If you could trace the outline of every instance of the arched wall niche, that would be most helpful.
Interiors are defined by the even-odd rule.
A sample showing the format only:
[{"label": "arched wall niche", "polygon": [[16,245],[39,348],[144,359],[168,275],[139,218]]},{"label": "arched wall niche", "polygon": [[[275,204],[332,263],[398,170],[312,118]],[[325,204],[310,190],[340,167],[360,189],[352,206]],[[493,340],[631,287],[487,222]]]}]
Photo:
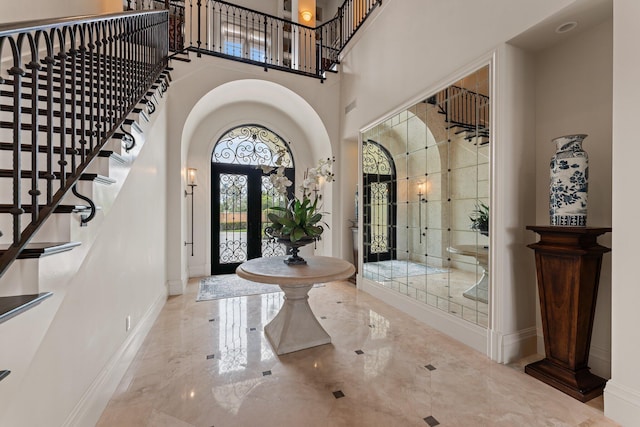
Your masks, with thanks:
[{"label": "arched wall niche", "polygon": [[[233,128],[246,124],[255,124],[266,127],[280,136],[288,143],[296,165],[296,182],[302,182],[304,170],[315,165],[320,158],[333,156],[329,135],[320,117],[304,99],[289,89],[275,83],[261,80],[247,79],[226,83],[212,90],[201,98],[190,112],[183,129],[182,140],[183,177],[187,167],[197,169],[198,185],[194,192],[193,236],[194,256],[186,257],[190,277],[208,275],[211,269],[211,155],[214,147],[220,137]],[[333,255],[331,230],[336,229],[332,225],[339,220],[328,214],[326,221],[330,226],[316,246],[315,253],[319,255]],[[324,211],[333,213],[334,199],[339,192],[330,185],[324,185],[323,190]],[[185,206],[183,217],[187,236],[191,235],[190,204]]]}]

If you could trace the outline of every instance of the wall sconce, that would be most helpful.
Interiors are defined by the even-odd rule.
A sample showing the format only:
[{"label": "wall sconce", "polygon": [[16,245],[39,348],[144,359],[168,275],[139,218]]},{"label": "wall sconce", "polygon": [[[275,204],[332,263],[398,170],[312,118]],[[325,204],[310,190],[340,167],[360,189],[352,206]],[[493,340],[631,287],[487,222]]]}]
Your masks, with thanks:
[{"label": "wall sconce", "polygon": [[421,207],[422,203],[426,203],[428,201],[422,196],[425,196],[425,186],[428,190],[428,184],[423,183],[419,183],[418,186],[418,207],[419,213],[418,211],[419,233],[419,242],[421,245],[422,241],[422,236],[426,234],[422,232],[421,217],[422,217],[421,212]]},{"label": "wall sconce", "polygon": [[425,192],[425,187],[429,188],[428,187],[428,184],[423,183],[419,183],[421,184],[418,184],[418,201],[420,202],[424,202],[428,201],[422,196],[426,195]]},{"label": "wall sconce", "polygon": [[303,10],[302,12],[301,10],[301,16],[303,20],[303,21],[307,22],[311,21],[313,15],[311,14],[313,13],[307,10]]},{"label": "wall sconce", "polygon": [[197,181],[196,177],[197,173],[197,169],[193,168],[188,168],[186,177],[187,181],[187,186],[191,188],[189,193],[186,189],[185,192],[185,197],[191,196],[191,241],[189,242],[185,241],[184,246],[191,245],[191,256],[195,255],[194,254],[193,241],[194,243],[194,187],[197,186]]}]

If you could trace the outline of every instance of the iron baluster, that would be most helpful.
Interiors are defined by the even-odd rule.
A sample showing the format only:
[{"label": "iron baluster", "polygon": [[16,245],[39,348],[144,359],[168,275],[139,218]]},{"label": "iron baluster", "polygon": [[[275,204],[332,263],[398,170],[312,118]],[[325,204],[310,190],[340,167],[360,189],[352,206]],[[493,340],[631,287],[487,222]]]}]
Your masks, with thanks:
[{"label": "iron baluster", "polygon": [[[36,221],[38,217],[38,199],[40,192],[38,189],[38,174],[39,170],[38,159],[38,136],[39,132],[38,125],[38,110],[39,76],[40,65],[38,62],[38,53],[33,34],[27,34],[30,50],[31,60],[25,67],[31,71],[31,79],[31,120],[32,126],[31,131],[31,145],[30,149],[31,161],[31,187],[28,193],[31,197],[30,203],[32,211],[31,215],[32,221]],[[24,40],[21,36],[18,40],[21,47]]]},{"label": "iron baluster", "polygon": [[[80,58],[81,87],[80,106],[80,117],[83,118],[87,117],[86,106],[87,90],[86,75],[87,71],[86,62],[86,50],[84,32],[84,24],[80,29],[80,38],[81,36],[80,46],[78,50]],[[80,126],[81,135],[80,142],[80,158],[81,164],[85,162],[88,146],[87,136],[86,120],[80,119]]]},{"label": "iron baluster", "polygon": [[[71,150],[70,154],[71,162],[71,171],[75,171],[76,167],[76,161],[77,145],[76,141],[78,136],[77,130],[76,119],[77,85],[77,51],[75,48],[75,35],[73,29],[69,29],[69,34],[71,46],[69,52],[69,56],[71,64],[71,94],[70,98],[71,104]],[[65,85],[66,76],[61,76],[61,85]],[[66,122],[66,117],[61,119]]]},{"label": "iron baluster", "polygon": [[198,52],[197,56],[201,58],[201,51],[200,53],[201,45],[201,5],[201,0],[197,0],[197,20],[198,18],[197,27],[197,36],[198,34],[197,44]]},{"label": "iron baluster", "polygon": [[[47,71],[47,84],[46,107],[46,121],[49,125],[54,123],[53,109],[51,103],[53,96],[54,68],[55,60],[53,57],[53,46],[49,34],[45,31],[40,32],[45,39],[47,46],[47,55],[44,60]],[[46,174],[45,176],[47,189],[46,204],[51,204],[53,197],[53,192],[54,168],[53,164],[54,158],[54,137],[53,126],[47,126],[46,135],[47,142],[46,149]]]},{"label": "iron baluster", "polygon": [[58,40],[61,51],[58,55],[57,59],[59,60],[61,81],[60,88],[60,115],[59,119],[60,125],[60,132],[59,136],[60,144],[60,154],[58,162],[59,168],[58,170],[60,183],[61,188],[65,186],[67,169],[66,168],[67,162],[65,158],[66,148],[66,122],[65,118],[66,114],[66,84],[63,82],[66,77],[66,65],[67,55],[64,51],[66,44],[65,33],[66,35],[66,30],[57,29],[56,32],[58,36]]},{"label": "iron baluster", "polygon": [[20,158],[21,150],[21,135],[22,121],[19,107],[22,93],[21,86],[22,76],[25,74],[21,67],[21,58],[19,45],[12,38],[8,38],[12,52],[13,60],[13,66],[8,71],[9,75],[13,77],[13,90],[14,106],[18,106],[18,108],[14,108],[13,113],[13,206],[11,210],[13,217],[13,240],[14,244],[20,240],[21,219],[20,215],[24,212],[21,206],[21,180],[22,174]]}]

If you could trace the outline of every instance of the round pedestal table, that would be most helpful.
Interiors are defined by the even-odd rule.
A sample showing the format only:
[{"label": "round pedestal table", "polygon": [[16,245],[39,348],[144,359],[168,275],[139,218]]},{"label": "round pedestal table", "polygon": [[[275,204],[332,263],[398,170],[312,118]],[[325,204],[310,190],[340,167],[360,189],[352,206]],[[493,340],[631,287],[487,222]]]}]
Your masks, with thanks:
[{"label": "round pedestal table", "polygon": [[288,265],[283,262],[287,257],[280,257],[258,258],[247,261],[237,267],[236,274],[245,279],[255,282],[278,285],[285,294],[285,300],[279,312],[270,323],[265,326],[264,331],[276,354],[280,355],[312,347],[330,343],[331,338],[318,321],[308,303],[308,293],[314,284],[346,279],[354,274],[355,269],[352,264],[337,258],[318,256],[305,256],[306,265]]},{"label": "round pedestal table", "polygon": [[489,272],[488,261],[489,250],[487,246],[473,245],[457,245],[446,248],[449,253],[470,256],[475,258],[478,266],[482,269],[482,273],[481,277],[476,284],[471,287],[464,292],[463,296],[467,298],[485,303],[488,303]]}]

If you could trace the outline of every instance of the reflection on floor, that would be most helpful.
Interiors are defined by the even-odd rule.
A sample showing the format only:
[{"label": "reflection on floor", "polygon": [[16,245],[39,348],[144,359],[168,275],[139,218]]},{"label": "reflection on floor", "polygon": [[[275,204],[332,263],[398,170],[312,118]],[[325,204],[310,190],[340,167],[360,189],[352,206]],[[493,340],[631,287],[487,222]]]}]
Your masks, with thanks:
[{"label": "reflection on floor", "polygon": [[391,280],[399,277],[425,275],[445,272],[448,270],[433,267],[405,260],[389,260],[385,261],[369,262],[364,264],[364,273],[365,277],[375,280],[378,278],[382,278],[386,280]]},{"label": "reflection on floor", "polygon": [[[386,287],[424,303],[448,312],[455,316],[462,318],[472,323],[487,327],[488,323],[488,304],[464,297],[463,293],[476,283],[481,272],[474,273],[453,268],[448,269],[439,269],[412,262],[394,260],[369,263],[364,264],[364,277],[377,282]],[[392,262],[397,264],[396,268],[391,267]]]},{"label": "reflection on floor", "polygon": [[436,331],[344,282],[336,282],[310,290],[310,304],[323,326],[332,336],[333,343],[276,357],[262,332],[264,326],[277,312],[282,302],[281,293],[196,302],[197,280],[191,280],[185,295],[170,298],[100,419],[98,427],[213,426],[217,427],[272,426],[338,427],[381,426],[525,426],[568,426],[615,425],[604,417],[601,410],[581,403],[523,373],[521,366],[508,367],[491,362],[487,357]]}]

